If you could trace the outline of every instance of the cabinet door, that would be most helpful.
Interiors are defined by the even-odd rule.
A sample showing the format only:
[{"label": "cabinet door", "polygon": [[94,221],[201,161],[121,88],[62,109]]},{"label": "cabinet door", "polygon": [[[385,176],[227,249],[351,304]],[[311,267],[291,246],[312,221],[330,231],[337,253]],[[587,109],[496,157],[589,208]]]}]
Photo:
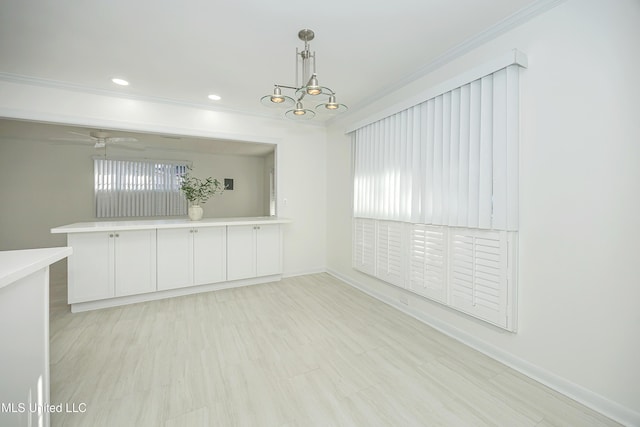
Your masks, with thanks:
[{"label": "cabinet door", "polygon": [[256,231],[256,276],[264,276],[282,273],[281,258],[281,238],[279,225],[258,225]]},{"label": "cabinet door", "polygon": [[113,261],[113,250],[114,240],[113,233],[103,232],[96,233],[76,233],[68,235],[68,245],[73,248],[73,253],[68,260],[68,303],[77,303],[108,298],[115,296]]},{"label": "cabinet door", "polygon": [[194,285],[206,284],[220,282],[226,280],[226,227],[203,227],[194,229],[193,238],[193,263]]},{"label": "cabinet door", "polygon": [[193,229],[181,228],[174,229],[157,229],[157,284],[158,290],[163,290],[184,287],[192,285],[193,281]]},{"label": "cabinet door", "polygon": [[114,232],[115,246],[115,296],[124,296],[156,291],[156,230],[135,230]]},{"label": "cabinet door", "polygon": [[256,276],[256,261],[255,232],[253,224],[243,226],[227,226],[227,280],[237,280]]}]

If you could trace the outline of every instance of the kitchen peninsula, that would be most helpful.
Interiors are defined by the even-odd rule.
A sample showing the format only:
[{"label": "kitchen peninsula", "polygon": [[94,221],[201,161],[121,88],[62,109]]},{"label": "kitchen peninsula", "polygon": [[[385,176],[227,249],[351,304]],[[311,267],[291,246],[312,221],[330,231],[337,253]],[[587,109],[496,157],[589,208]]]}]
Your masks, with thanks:
[{"label": "kitchen peninsula", "polygon": [[71,254],[72,248],[63,247],[5,251],[0,251],[0,340],[2,347],[0,369],[0,401],[3,405],[0,414],[0,425],[4,426],[49,425],[49,414],[42,408],[50,403],[49,346],[49,266]]},{"label": "kitchen peninsula", "polygon": [[193,222],[187,219],[106,221],[76,223],[54,228],[50,232],[67,234],[67,243],[74,251],[68,262],[68,299],[72,312],[76,312],[228,288],[280,280],[282,273],[282,225],[293,222],[289,219],[273,217],[247,217],[243,218],[211,218]]}]

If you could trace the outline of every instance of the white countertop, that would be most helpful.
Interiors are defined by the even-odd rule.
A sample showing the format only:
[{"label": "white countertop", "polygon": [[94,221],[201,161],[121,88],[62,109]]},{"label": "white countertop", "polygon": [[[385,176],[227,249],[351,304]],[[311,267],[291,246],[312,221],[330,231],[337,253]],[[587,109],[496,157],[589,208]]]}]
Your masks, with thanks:
[{"label": "white countertop", "polygon": [[72,254],[72,248],[68,247],[56,247],[54,248],[47,248],[7,251],[0,251],[0,289],[36,271],[62,259]]},{"label": "white countertop", "polygon": [[291,219],[265,216],[266,217],[248,217],[226,218],[204,218],[198,221],[192,221],[188,219],[142,220],[102,221],[76,223],[62,226],[51,229],[52,234],[110,231],[132,230],[151,229],[174,228],[209,227],[232,225],[271,224],[280,224],[293,222]]}]

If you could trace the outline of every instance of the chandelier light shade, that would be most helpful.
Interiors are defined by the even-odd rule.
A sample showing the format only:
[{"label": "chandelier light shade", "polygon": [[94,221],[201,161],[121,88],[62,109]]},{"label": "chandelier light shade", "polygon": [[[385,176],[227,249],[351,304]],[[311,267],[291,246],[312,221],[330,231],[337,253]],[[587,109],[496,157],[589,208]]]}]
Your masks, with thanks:
[{"label": "chandelier light shade", "polygon": [[[294,120],[308,120],[315,117],[315,111],[304,108],[303,101],[306,96],[311,97],[323,102],[316,106],[316,111],[327,113],[340,113],[349,109],[346,105],[337,103],[335,92],[327,87],[321,86],[316,71],[315,52],[311,52],[309,42],[314,39],[315,35],[311,29],[304,29],[299,31],[298,38],[304,42],[304,50],[300,51],[296,48],[296,86],[289,85],[275,84],[273,93],[263,96],[260,101],[264,105],[270,107],[281,107],[292,108],[285,112],[285,117]],[[295,99],[282,93],[282,89],[290,90],[294,92]]]},{"label": "chandelier light shade", "polygon": [[290,107],[295,104],[295,100],[289,96],[283,95],[280,87],[276,85],[274,89],[273,94],[267,95],[261,98],[261,103],[268,107]]},{"label": "chandelier light shade", "polygon": [[335,97],[335,95],[330,95],[328,101],[324,103],[320,104],[316,106],[316,109],[319,110],[325,109],[331,112],[343,112],[347,110],[348,109],[346,105],[337,103]]},{"label": "chandelier light shade", "polygon": [[289,110],[285,113],[285,117],[294,120],[309,120],[315,117],[315,112],[304,108],[302,102],[298,101],[300,102],[296,102],[294,109]]}]

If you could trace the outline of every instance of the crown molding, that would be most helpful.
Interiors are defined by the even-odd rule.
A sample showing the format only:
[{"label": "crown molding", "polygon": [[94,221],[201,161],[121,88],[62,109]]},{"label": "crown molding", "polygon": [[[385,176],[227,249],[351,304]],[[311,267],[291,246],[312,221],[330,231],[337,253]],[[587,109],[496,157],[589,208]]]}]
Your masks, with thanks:
[{"label": "crown molding", "polygon": [[344,114],[332,118],[327,121],[328,126],[341,121],[360,109],[377,101],[420,78],[424,77],[437,69],[509,31],[548,11],[567,0],[538,0],[472,37],[449,49],[426,64],[387,87],[379,90],[373,95],[364,99],[352,107]]}]

